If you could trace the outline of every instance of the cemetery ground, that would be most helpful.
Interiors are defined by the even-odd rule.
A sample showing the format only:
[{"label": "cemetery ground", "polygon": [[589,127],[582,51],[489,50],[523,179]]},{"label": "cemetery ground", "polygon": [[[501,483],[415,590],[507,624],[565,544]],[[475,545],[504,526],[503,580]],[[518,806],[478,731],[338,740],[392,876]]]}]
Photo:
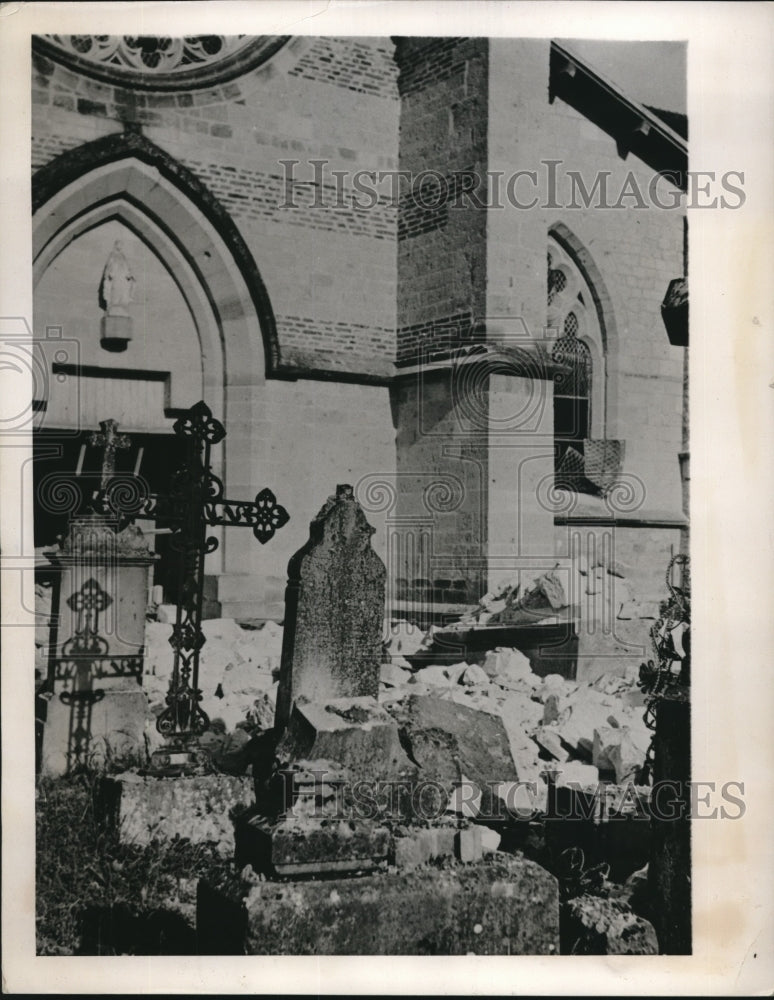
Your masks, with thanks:
[{"label": "cemetery ground", "polygon": [[[579,684],[557,675],[537,676],[519,650],[502,648],[477,653],[466,662],[440,664],[435,629],[426,633],[401,621],[386,622],[378,701],[411,734],[410,705],[433,713],[432,723],[453,730],[456,723],[446,710],[456,705],[501,724],[521,781],[534,780],[534,789],[516,790],[497,820],[480,819],[475,794],[450,800],[444,815],[417,827],[388,822],[391,842],[378,871],[396,876],[444,878],[443,871],[484,866],[495,869],[502,860],[523,859],[536,864],[536,872],[557,878],[561,902],[560,933],[555,946],[546,934],[546,950],[561,953],[657,953],[647,874],[649,851],[648,821],[631,806],[618,818],[571,817],[559,800],[575,782],[589,790],[604,775],[609,795],[633,783],[642,767],[651,734],[642,721],[644,699],[633,670],[602,672],[593,682]],[[147,766],[150,751],[160,743],[152,718],[161,711],[169,673],[168,621],[148,621],[144,687],[151,706],[145,752],[122,758],[106,756],[63,777],[37,779],[37,934],[39,955],[196,954],[201,946],[197,936],[197,899],[203,887],[265,880],[266,876],[237,866],[213,834],[210,841],[175,834],[133,842],[104,820],[103,784],[114,775],[140,775]],[[225,782],[252,771],[249,751],[273,725],[283,634],[282,626],[217,619],[202,623],[207,639],[202,651],[203,705],[213,723],[202,741]],[[411,755],[444,780],[415,720],[416,745]],[[476,748],[465,744],[466,733],[450,731],[447,740],[474,768]],[[449,835],[435,857],[424,842],[435,827]],[[505,607],[508,596],[490,599],[489,608]],[[156,617],[167,618],[172,609],[160,608]]]},{"label": "cemetery ground", "polygon": [[[528,584],[519,573],[451,620],[425,628],[401,618],[384,618],[386,567],[370,546],[373,530],[348,485],[340,485],[310,524],[309,541],[289,560],[284,622],[188,617],[190,602],[146,609],[141,585],[132,599],[108,579],[89,545],[78,549],[86,579],[72,591],[73,566],[62,558],[72,636],[58,646],[43,628],[36,637],[41,775],[38,786],[38,946],[41,953],[290,955],[299,954],[650,954],[690,952],[690,845],[687,813],[666,824],[651,806],[652,781],[677,778],[684,798],[688,775],[689,575],[670,583],[675,556],[666,579],[672,598],[655,610],[615,583],[629,572],[608,553],[543,572]],[[112,594],[144,639],[141,655],[126,656],[124,638],[99,631]],[[99,516],[74,523],[63,550],[92,538],[114,538]],[[615,621],[615,628],[590,628],[567,644],[581,594],[599,625]],[[114,537],[136,554],[143,546],[135,527]],[[657,664],[638,661],[650,629]],[[42,619],[54,619],[44,587],[37,596]],[[122,567],[147,569],[147,557],[128,556]],[[494,636],[521,637],[521,645],[494,644]]]}]

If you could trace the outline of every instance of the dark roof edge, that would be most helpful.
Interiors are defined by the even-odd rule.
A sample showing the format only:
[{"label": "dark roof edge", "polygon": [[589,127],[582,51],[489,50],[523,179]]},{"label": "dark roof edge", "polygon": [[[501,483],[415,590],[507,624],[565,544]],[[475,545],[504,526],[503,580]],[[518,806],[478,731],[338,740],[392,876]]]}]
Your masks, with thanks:
[{"label": "dark roof edge", "polygon": [[687,156],[688,149],[686,140],[670,127],[661,119],[644,105],[629,98],[614,84],[605,78],[595,70],[586,62],[567,48],[556,41],[551,41],[551,47],[556,53],[574,64],[589,79],[629,110],[641,116],[665,138],[673,144],[676,150]]}]

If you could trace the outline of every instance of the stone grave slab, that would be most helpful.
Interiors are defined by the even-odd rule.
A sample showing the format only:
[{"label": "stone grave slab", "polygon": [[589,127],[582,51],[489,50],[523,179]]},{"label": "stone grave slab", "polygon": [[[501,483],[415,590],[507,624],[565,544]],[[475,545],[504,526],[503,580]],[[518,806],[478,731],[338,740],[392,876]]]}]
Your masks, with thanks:
[{"label": "stone grave slab", "polygon": [[543,955],[559,953],[559,899],[557,878],[521,855],[498,854],[485,863],[364,876],[359,878],[280,882],[260,881],[246,869],[244,875],[213,885],[204,880],[199,883],[197,926],[201,951],[206,954],[293,955]]}]

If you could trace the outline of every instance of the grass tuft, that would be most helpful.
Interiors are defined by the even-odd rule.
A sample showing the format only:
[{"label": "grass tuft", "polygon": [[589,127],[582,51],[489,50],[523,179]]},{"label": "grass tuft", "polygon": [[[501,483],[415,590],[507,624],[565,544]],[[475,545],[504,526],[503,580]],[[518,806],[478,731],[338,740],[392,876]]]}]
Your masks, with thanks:
[{"label": "grass tuft", "polygon": [[36,790],[36,931],[38,955],[67,955],[174,954],[195,953],[195,896],[197,880],[204,875],[215,876],[232,865],[217,853],[216,845],[197,845],[181,840],[142,847],[120,844],[116,830],[105,829],[96,819],[95,800],[98,783],[105,771],[87,769],[63,778],[38,778]]}]

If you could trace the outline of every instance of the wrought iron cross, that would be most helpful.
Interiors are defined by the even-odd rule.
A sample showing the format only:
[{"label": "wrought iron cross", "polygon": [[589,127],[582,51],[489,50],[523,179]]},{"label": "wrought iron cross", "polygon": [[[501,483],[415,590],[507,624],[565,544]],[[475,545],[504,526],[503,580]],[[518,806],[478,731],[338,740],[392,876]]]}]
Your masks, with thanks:
[{"label": "wrought iron cross", "polygon": [[142,480],[135,480],[136,496],[133,501],[127,496],[126,483],[118,479],[112,491],[108,483],[104,497],[104,504],[121,518],[163,519],[172,529],[171,545],[179,554],[178,594],[175,625],[169,641],[174,650],[174,666],[164,710],[157,720],[157,729],[167,740],[167,746],[154,754],[154,767],[167,773],[180,773],[197,765],[200,758],[194,742],[209,727],[209,719],[200,706],[202,695],[198,685],[200,651],[205,641],[201,626],[205,556],[217,548],[218,540],[207,533],[210,526],[250,526],[256,539],[264,545],[290,518],[269,489],[262,489],[251,502],[225,499],[223,483],[210,469],[211,448],[225,437],[226,431],[202,400],[176,421],[173,430],[185,442],[185,457],[168,494],[142,494]]},{"label": "wrought iron cross", "polygon": [[128,449],[131,445],[131,439],[126,435],[117,433],[118,424],[113,418],[100,422],[101,432],[92,432],[89,439],[90,445],[103,448],[103,454],[101,471],[100,490],[104,493],[109,481],[115,474],[115,454],[118,449]]}]

